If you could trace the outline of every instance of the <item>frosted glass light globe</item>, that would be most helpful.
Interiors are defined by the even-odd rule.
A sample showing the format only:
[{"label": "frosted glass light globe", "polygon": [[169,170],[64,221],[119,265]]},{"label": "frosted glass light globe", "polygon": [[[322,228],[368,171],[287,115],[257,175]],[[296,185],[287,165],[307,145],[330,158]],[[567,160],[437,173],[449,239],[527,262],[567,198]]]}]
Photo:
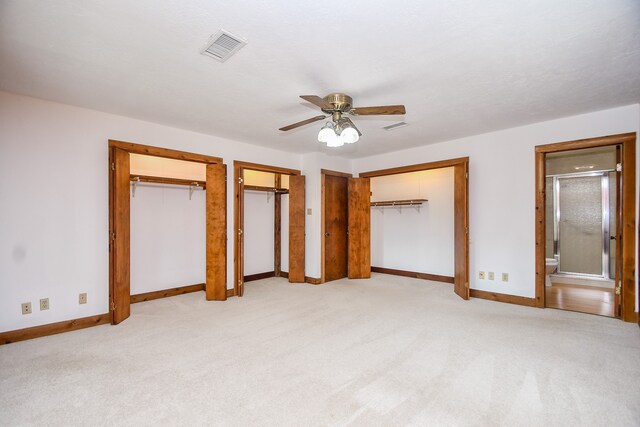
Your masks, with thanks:
[{"label": "frosted glass light globe", "polygon": [[357,131],[352,127],[345,127],[342,131],[340,135],[340,139],[345,143],[347,144],[351,144],[357,142],[359,139],[359,135]]},{"label": "frosted glass light globe", "polygon": [[332,139],[336,137],[335,131],[331,125],[327,124],[319,131],[318,137],[318,141],[322,143],[326,143],[328,144]]},{"label": "frosted glass light globe", "polygon": [[333,131],[332,132],[332,136],[328,138],[327,143],[327,147],[329,147],[333,148],[342,146],[344,143],[340,137]]}]

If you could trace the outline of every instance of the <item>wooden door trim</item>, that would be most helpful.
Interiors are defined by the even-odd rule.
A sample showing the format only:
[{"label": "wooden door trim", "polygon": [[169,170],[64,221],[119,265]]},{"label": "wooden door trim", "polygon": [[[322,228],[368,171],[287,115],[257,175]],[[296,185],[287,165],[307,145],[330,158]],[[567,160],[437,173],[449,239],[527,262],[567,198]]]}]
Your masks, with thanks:
[{"label": "wooden door trim", "polygon": [[[109,139],[108,141],[109,153],[108,163],[109,171],[109,235],[110,249],[116,243],[112,241],[113,231],[119,227],[114,220],[115,216],[114,196],[115,198],[114,185],[112,171],[112,166],[114,159],[113,153],[114,149],[119,149],[131,154],[139,154],[170,159],[209,164],[223,164],[223,158],[217,157],[146,145]],[[113,301],[114,273],[114,262],[113,251],[109,250],[109,315],[113,322],[114,311],[112,301]],[[130,306],[131,293],[126,300]],[[227,246],[226,243],[224,250],[226,255]],[[161,180],[164,177],[154,177]],[[226,199],[225,201],[225,211],[226,209]]]},{"label": "wooden door trim", "polygon": [[[456,200],[454,207],[454,230],[464,230],[464,232],[454,233],[454,246],[458,248],[464,248],[465,259],[462,268],[458,268],[458,263],[462,262],[458,256],[454,255],[454,263],[456,266],[455,281],[459,283],[466,284],[467,289],[470,293],[469,280],[469,191],[468,185],[469,179],[469,157],[456,158],[391,168],[371,171],[359,173],[359,177],[366,177],[370,178],[429,170],[453,167],[464,168],[466,185],[464,188],[465,196],[463,205],[458,207],[458,201],[462,201],[460,197],[456,197],[458,189],[454,181],[454,200]],[[456,216],[455,212],[460,212]]]},{"label": "wooden door trim", "polygon": [[[280,180],[282,175],[292,175],[296,176],[301,175],[301,170],[236,160],[233,161],[234,170],[234,227],[233,231],[234,235],[234,286],[233,288],[235,296],[243,296],[243,286],[240,286],[241,280],[244,284],[244,246],[240,244],[242,236],[238,230],[244,230],[244,183],[240,181],[245,169],[263,172],[275,173],[276,180]],[[274,243],[274,251],[280,250],[277,240]],[[274,270],[281,266],[274,262]],[[278,276],[282,276],[281,271],[278,271]],[[273,206],[277,210],[279,206]],[[277,227],[277,219],[274,226]],[[275,196],[280,196],[276,192]],[[273,185],[277,188],[279,186]]]},{"label": "wooden door trim", "polygon": [[345,173],[343,172],[326,169],[321,169],[321,174],[324,175],[330,175],[335,176],[348,178],[352,178],[354,176],[350,173]]},{"label": "wooden door trim", "polygon": [[535,147],[535,228],[535,298],[537,307],[545,307],[545,231],[546,223],[545,200],[545,183],[546,171],[545,158],[548,153],[606,146],[618,145],[622,147],[622,205],[616,208],[622,210],[622,254],[616,253],[617,260],[622,263],[622,276],[621,280],[622,292],[622,320],[629,322],[638,322],[638,316],[635,310],[636,297],[635,290],[636,250],[635,246],[636,232],[636,162],[635,153],[636,133],[626,133],[614,135],[540,145]]},{"label": "wooden door trim", "polygon": [[459,165],[469,164],[469,157],[460,157],[462,158],[457,158],[431,162],[384,169],[359,173],[359,177],[363,178],[370,177],[376,177],[414,172],[451,167]]},{"label": "wooden door trim", "polygon": [[215,164],[219,164],[223,162],[223,158],[200,154],[176,150],[159,147],[145,145],[122,141],[114,140],[109,139],[109,147],[115,148],[119,148],[130,153],[166,158],[170,159],[188,161],[200,163]]},{"label": "wooden door trim", "polygon": [[325,235],[326,230],[325,226],[326,212],[326,183],[325,176],[328,175],[347,178],[352,178],[353,174],[325,169],[321,169],[321,243],[321,272],[320,283],[325,283]]},{"label": "wooden door trim", "polygon": [[275,173],[273,174],[296,175],[302,175],[300,170],[281,167],[248,162],[235,160],[234,163],[234,167],[240,167],[246,169],[257,171]]}]

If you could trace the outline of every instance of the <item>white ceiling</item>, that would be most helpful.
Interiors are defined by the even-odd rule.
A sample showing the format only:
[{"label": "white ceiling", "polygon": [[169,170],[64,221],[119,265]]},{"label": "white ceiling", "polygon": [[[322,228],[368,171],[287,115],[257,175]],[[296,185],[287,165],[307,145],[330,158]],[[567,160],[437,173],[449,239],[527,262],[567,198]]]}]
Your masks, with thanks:
[{"label": "white ceiling", "polygon": [[[149,0],[58,0],[54,1],[0,0],[0,89],[109,112],[293,152],[328,151],[315,141],[321,122],[285,133],[276,130],[281,126],[318,115],[318,109],[297,97],[310,94],[323,96],[335,90],[353,95],[356,107],[405,103],[408,113],[404,116],[354,118],[364,135],[359,143],[330,152],[352,158],[381,153],[640,101],[640,2],[636,0],[541,0],[535,1],[491,0],[373,2],[364,0],[311,2],[240,0],[226,2]],[[248,44],[224,64],[198,53],[211,35],[222,28],[247,39]],[[380,128],[403,119],[410,125],[390,132]]]}]

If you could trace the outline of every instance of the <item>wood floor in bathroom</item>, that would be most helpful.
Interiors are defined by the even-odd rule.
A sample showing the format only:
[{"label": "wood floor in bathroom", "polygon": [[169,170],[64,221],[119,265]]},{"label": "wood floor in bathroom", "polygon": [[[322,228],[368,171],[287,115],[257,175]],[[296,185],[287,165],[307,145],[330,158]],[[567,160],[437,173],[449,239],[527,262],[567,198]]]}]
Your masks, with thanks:
[{"label": "wood floor in bathroom", "polygon": [[615,317],[614,304],[615,300],[614,289],[589,286],[585,286],[566,284],[560,284],[552,283],[552,286],[546,288],[546,307],[553,308],[611,317]]}]

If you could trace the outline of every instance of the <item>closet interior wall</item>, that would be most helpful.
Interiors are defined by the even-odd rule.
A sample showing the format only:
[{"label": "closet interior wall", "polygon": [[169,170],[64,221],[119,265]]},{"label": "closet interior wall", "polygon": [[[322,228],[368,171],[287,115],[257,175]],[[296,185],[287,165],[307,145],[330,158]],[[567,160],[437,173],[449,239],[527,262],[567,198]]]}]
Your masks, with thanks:
[{"label": "closet interior wall", "polygon": [[448,281],[453,282],[454,270],[454,171],[452,167],[376,177],[371,177],[372,205],[378,202],[393,201],[424,200],[419,204],[394,206],[371,206],[371,264],[373,270],[389,269],[444,277]]},{"label": "closet interior wall", "polygon": [[[280,271],[286,273],[288,266],[288,194],[284,193],[278,194],[268,191],[251,189],[253,187],[276,188],[276,174],[272,173],[245,169],[244,174],[244,182],[245,186],[244,195],[244,271],[245,281],[255,278],[273,276],[277,275],[275,270],[276,262],[275,244],[276,234],[276,209],[277,199],[280,199],[279,219],[280,225]],[[288,176],[280,176],[280,183],[279,188],[288,188]]]},{"label": "closet interior wall", "polygon": [[131,191],[130,196],[131,231],[131,295],[135,295],[173,288],[205,283],[206,276],[206,194],[202,187],[152,182],[138,182],[136,177],[159,177],[198,182],[206,181],[206,164],[134,154],[130,154]]}]

